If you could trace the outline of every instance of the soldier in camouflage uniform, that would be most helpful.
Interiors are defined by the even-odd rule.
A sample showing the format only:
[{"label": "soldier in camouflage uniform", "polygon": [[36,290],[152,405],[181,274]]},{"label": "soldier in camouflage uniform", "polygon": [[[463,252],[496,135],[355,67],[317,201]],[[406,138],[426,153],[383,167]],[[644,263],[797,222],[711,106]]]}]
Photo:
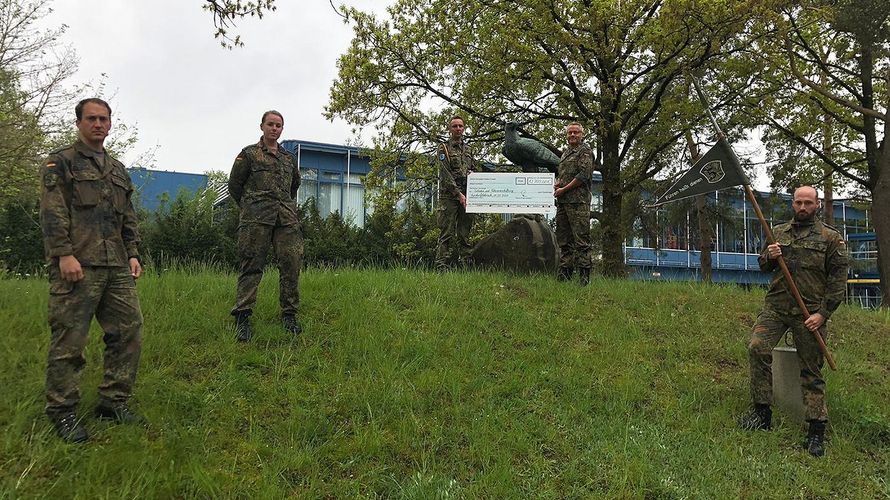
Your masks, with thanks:
[{"label": "soldier in camouflage uniform", "polygon": [[554,191],[557,206],[556,225],[556,237],[561,253],[557,278],[561,281],[570,281],[576,265],[578,267],[581,287],[589,283],[592,255],[590,232],[590,220],[591,186],[593,167],[593,157],[591,147],[583,142],[584,132],[583,127],[578,123],[572,123],[567,128],[567,138],[569,146],[563,153],[560,160]]},{"label": "soldier in camouflage uniform", "polygon": [[[820,457],[824,452],[824,433],[827,420],[827,408],[825,402],[825,381],[822,375],[823,358],[813,332],[817,332],[826,341],[827,330],[825,322],[844,300],[848,265],[847,248],[841,235],[833,228],[819,221],[815,216],[819,206],[816,190],[808,185],[795,190],[793,200],[794,220],[774,228],[776,243],[765,247],[758,260],[762,270],[774,273],[764,306],[753,329],[748,349],[751,375],[751,392],[754,408],[739,422],[744,429],[771,429],[772,376],[771,367],[773,349],[789,328],[792,333],[801,368],[800,375],[806,418],[809,423],[807,446],[809,453]],[[784,257],[810,315],[805,321],[776,261],[780,254]]]},{"label": "soldier in camouflage uniform", "polygon": [[142,273],[137,246],[139,242],[135,212],[131,199],[133,186],[124,165],[109,155],[103,146],[111,125],[111,109],[105,101],[93,98],[81,101],[75,108],[79,139],[73,145],[51,152],[41,172],[42,182],[40,217],[44,244],[49,266],[49,289],[48,318],[51,331],[46,377],[46,412],[60,437],[71,442],[87,441],[88,433],[76,416],[75,411],[80,399],[79,380],[86,361],[84,353],[91,321],[94,315],[105,334],[104,376],[99,388],[99,402],[95,410],[97,417],[125,423],[140,423],[144,420],[126,406],[136,378],[140,355],[143,318],[134,282]]},{"label": "soldier in camouflage uniform", "polygon": [[436,256],[436,269],[445,270],[454,265],[463,262],[470,250],[469,237],[473,221],[473,214],[466,213],[466,197],[467,177],[472,171],[474,162],[470,148],[464,141],[463,137],[465,128],[464,121],[460,116],[453,116],[449,123],[450,139],[445,143],[441,144],[438,152],[439,172],[439,190],[437,216],[437,221],[440,231]]},{"label": "soldier in camouflage uniform", "polygon": [[297,158],[278,143],[283,127],[283,117],[278,111],[267,111],[262,117],[260,127],[263,133],[259,142],[245,147],[236,158],[228,182],[229,193],[241,209],[237,244],[240,257],[240,272],[238,278],[235,305],[231,312],[236,321],[236,339],[245,342],[250,340],[252,331],[249,318],[256,303],[257,290],[261,280],[269,248],[271,245],[276,254],[280,276],[279,301],[284,329],[295,336],[303,330],[297,318],[299,298],[299,280],[303,250],[303,241],[298,212],[297,194],[301,181]]}]

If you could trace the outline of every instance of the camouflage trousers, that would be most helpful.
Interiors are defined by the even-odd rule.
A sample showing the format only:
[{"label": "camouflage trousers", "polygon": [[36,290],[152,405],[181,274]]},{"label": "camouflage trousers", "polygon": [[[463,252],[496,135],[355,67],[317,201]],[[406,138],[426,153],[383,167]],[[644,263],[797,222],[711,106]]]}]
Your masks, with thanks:
[{"label": "camouflage trousers", "polygon": [[277,261],[280,277],[279,303],[282,315],[296,315],[299,302],[299,277],[301,269],[303,250],[303,239],[299,225],[286,226],[245,223],[240,225],[237,242],[240,261],[235,303],[232,314],[249,313],[255,308],[258,289],[266,262],[270,246],[273,248]]},{"label": "camouflage trousers", "polygon": [[[751,395],[754,404],[772,404],[772,351],[787,330],[791,330],[800,365],[800,379],[805,409],[805,419],[810,420],[827,420],[827,408],[825,402],[825,382],[822,375],[823,358],[816,340],[812,333],[804,326],[802,314],[784,314],[766,308],[761,312],[753,329],[748,349],[750,368]],[[827,341],[827,330],[825,324],[818,330],[823,339]]]},{"label": "camouflage trousers", "polygon": [[590,269],[592,260],[592,252],[590,230],[590,210],[589,205],[582,203],[558,204],[556,218],[556,235],[557,243],[560,249],[560,256],[559,267],[564,268],[571,268]]},{"label": "camouflage trousers", "polygon": [[139,364],[143,319],[133,277],[128,267],[83,267],[84,278],[77,282],[63,281],[57,263],[50,266],[50,291],[48,309],[48,318],[51,331],[46,377],[46,412],[51,415],[73,411],[80,401],[79,383],[86,360],[84,353],[91,321],[94,316],[104,332],[104,376],[99,388],[100,403],[111,405],[126,401],[131,395]]},{"label": "camouflage trousers", "polygon": [[470,250],[469,238],[474,218],[474,214],[468,214],[458,199],[440,197],[438,201],[437,222],[440,232],[438,241],[435,266],[440,269],[447,268],[463,262]]}]

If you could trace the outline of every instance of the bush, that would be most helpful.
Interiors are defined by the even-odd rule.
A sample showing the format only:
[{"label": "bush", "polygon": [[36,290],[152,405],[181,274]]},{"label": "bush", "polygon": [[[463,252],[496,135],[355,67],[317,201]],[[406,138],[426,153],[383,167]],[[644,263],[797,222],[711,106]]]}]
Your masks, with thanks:
[{"label": "bush", "polygon": [[213,203],[216,196],[215,192],[206,189],[194,195],[183,188],[172,203],[163,200],[160,207],[143,225],[143,247],[141,251],[154,265],[164,267],[184,262],[190,262],[232,266],[237,262],[234,239],[232,234],[227,234],[231,224],[229,220],[231,215],[224,212],[215,215],[220,221],[215,220]]},{"label": "bush", "polygon": [[42,235],[39,223],[39,203],[35,200],[24,204],[16,203],[10,203],[0,206],[0,268],[11,273],[26,274],[39,272],[45,266],[45,257],[42,240]]},{"label": "bush", "polygon": [[360,243],[360,236],[363,230],[352,225],[337,212],[332,212],[326,219],[321,217],[314,198],[310,198],[300,207],[303,236],[304,240],[304,261],[307,265],[324,266],[336,266],[353,264],[359,262],[362,256],[362,249]]},{"label": "bush", "polygon": [[[310,266],[335,266],[368,265],[380,267],[409,265],[427,267],[434,263],[438,234],[435,213],[416,199],[408,199],[398,209],[394,202],[381,202],[367,218],[365,227],[359,229],[335,211],[322,219],[314,199],[310,199],[300,206],[304,245],[304,263]],[[237,237],[239,210],[233,202],[214,208],[215,191],[205,190],[194,194],[182,189],[174,201],[163,200],[157,212],[140,212],[141,253],[148,265],[161,268],[186,264],[201,264],[236,269],[238,264]],[[43,268],[44,258],[41,231],[39,225],[39,206],[36,201],[26,205],[10,204],[0,207],[0,268],[12,273],[33,273]],[[501,216],[478,216],[471,238],[474,242],[493,232],[503,224]]]}]

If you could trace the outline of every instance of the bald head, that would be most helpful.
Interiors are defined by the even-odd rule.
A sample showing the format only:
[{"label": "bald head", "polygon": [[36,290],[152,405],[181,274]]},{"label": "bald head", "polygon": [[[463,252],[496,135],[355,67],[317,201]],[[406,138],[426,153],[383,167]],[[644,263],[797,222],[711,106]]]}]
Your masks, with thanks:
[{"label": "bald head", "polygon": [[801,186],[794,191],[792,205],[794,212],[794,217],[797,222],[809,222],[813,220],[817,211],[820,207],[817,192],[812,186]]},{"label": "bald head", "polygon": [[801,186],[794,191],[794,199],[797,199],[799,197],[806,197],[814,200],[818,200],[818,195],[816,189],[811,186]]}]

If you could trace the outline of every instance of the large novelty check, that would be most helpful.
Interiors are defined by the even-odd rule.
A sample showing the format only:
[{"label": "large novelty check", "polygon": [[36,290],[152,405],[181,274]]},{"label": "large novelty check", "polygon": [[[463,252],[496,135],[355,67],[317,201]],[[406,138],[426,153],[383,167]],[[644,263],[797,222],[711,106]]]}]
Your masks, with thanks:
[{"label": "large novelty check", "polygon": [[466,212],[471,213],[537,213],[541,214],[555,212],[553,190],[554,192],[554,173],[483,173],[470,173],[467,180],[467,203]]}]

